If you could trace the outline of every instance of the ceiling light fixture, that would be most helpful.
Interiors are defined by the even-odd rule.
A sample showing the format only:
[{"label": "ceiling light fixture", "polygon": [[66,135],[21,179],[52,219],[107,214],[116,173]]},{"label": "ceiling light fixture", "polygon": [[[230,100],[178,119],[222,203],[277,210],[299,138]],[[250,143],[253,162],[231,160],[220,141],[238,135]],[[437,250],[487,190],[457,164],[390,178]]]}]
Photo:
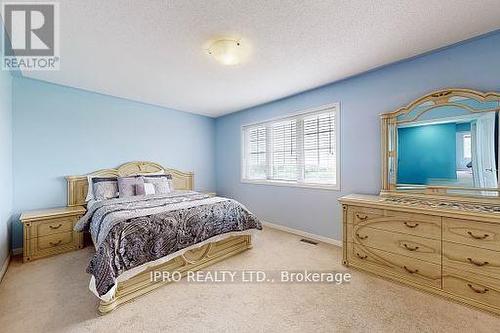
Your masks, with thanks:
[{"label": "ceiling light fixture", "polygon": [[230,66],[237,65],[243,62],[247,55],[247,51],[245,47],[240,40],[226,39],[219,39],[219,40],[212,41],[207,50],[208,54],[212,56],[219,62],[224,65]]}]

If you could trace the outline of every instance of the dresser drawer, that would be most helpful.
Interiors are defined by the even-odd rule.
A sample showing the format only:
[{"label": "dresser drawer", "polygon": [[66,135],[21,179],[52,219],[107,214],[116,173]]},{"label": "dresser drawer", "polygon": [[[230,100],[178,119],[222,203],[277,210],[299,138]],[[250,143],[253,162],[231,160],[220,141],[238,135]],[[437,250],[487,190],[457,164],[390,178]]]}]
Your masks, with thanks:
[{"label": "dresser drawer", "polygon": [[72,231],[73,226],[77,219],[76,217],[62,217],[60,218],[54,218],[43,221],[33,222],[31,227],[29,230],[29,238],[33,238],[46,236],[55,234],[60,233]]},{"label": "dresser drawer", "polygon": [[448,292],[461,297],[479,302],[488,306],[492,306],[500,310],[500,282],[499,280],[478,276],[473,273],[464,272],[447,269],[443,269],[443,289]]},{"label": "dresser drawer", "polygon": [[479,274],[482,274],[490,276],[494,278],[500,279],[500,252],[459,244],[443,241],[443,265],[448,268],[467,271]]},{"label": "dresser drawer", "polygon": [[348,211],[348,216],[347,223],[356,224],[361,223],[365,223],[369,222],[373,220],[384,216],[384,211],[380,209],[365,207],[349,206]]},{"label": "dresser drawer", "polygon": [[387,273],[392,274],[399,275],[413,282],[438,288],[441,288],[441,266],[436,264],[431,263],[405,256],[391,253],[367,247],[354,243],[350,243],[348,253],[349,261],[359,266],[371,265],[372,269],[381,270]]},{"label": "dresser drawer", "polygon": [[441,217],[422,214],[417,214],[405,213],[394,211],[386,211],[386,215],[384,216],[374,218],[358,223],[358,225],[362,225],[393,232],[398,232],[427,238],[431,238],[439,240],[441,239]]},{"label": "dresser drawer", "polygon": [[358,244],[392,253],[399,254],[434,263],[441,264],[441,244],[440,240],[430,239],[399,233],[366,227],[361,225],[357,226],[352,225],[348,225],[348,240]]},{"label": "dresser drawer", "polygon": [[469,245],[492,250],[500,251],[500,224],[494,224],[468,220],[447,218],[443,218],[443,240],[453,242]]}]

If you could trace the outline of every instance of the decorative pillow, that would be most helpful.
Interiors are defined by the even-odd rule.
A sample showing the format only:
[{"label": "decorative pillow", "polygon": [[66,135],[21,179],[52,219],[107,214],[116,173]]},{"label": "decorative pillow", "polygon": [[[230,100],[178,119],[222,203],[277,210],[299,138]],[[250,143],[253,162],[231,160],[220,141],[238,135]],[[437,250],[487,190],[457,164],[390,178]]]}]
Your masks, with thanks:
[{"label": "decorative pillow", "polygon": [[154,185],[150,183],[142,183],[136,185],[136,194],[137,196],[152,195],[156,193],[155,190]]},{"label": "decorative pillow", "polygon": [[144,183],[149,184],[153,184],[154,186],[155,194],[164,194],[172,192],[173,190],[172,178],[171,175],[150,175],[148,176],[143,176],[144,182]]},{"label": "decorative pillow", "polygon": [[118,180],[118,184],[119,196],[120,198],[127,197],[135,196],[136,194],[136,188],[138,184],[144,183],[144,180],[140,177],[119,177]]},{"label": "decorative pillow", "polygon": [[87,202],[95,198],[94,191],[95,193],[95,184],[100,182],[103,181],[117,181],[117,177],[107,177],[93,176],[89,176],[87,177],[88,181],[88,188],[87,195],[85,201]]},{"label": "decorative pillow", "polygon": [[145,194],[145,189],[144,187],[145,183],[141,183],[143,184],[137,184],[135,190],[135,194],[138,196],[144,196]]},{"label": "decorative pillow", "polygon": [[93,183],[94,197],[95,200],[102,200],[116,198],[118,197],[118,184],[116,179],[112,179],[114,180],[104,180],[96,182]]}]

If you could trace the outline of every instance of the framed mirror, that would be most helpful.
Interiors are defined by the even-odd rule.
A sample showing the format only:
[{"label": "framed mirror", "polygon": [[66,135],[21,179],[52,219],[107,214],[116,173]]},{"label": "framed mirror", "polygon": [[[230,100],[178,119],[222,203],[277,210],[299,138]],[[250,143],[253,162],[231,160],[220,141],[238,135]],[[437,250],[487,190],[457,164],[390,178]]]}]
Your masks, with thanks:
[{"label": "framed mirror", "polygon": [[467,89],[445,89],[428,94],[393,112],[381,115],[382,129],[382,193],[393,192],[498,197],[500,193],[499,121],[500,105],[500,93],[489,92],[485,93]]}]

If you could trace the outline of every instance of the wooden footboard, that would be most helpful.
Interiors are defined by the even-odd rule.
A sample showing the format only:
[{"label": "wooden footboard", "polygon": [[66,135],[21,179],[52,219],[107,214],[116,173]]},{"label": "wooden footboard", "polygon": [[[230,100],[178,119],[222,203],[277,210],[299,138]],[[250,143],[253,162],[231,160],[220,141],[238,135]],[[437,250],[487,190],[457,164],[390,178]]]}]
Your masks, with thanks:
[{"label": "wooden footboard", "polygon": [[164,263],[153,267],[132,277],[125,281],[118,283],[117,289],[114,298],[107,302],[101,301],[98,308],[99,314],[106,314],[110,312],[120,305],[134,299],[170,282],[168,281],[154,281],[151,277],[151,272],[179,272],[183,277],[190,271],[196,271],[246,250],[252,247],[250,235],[242,235],[240,236],[233,236],[223,240],[207,244],[199,248],[191,250]]}]

